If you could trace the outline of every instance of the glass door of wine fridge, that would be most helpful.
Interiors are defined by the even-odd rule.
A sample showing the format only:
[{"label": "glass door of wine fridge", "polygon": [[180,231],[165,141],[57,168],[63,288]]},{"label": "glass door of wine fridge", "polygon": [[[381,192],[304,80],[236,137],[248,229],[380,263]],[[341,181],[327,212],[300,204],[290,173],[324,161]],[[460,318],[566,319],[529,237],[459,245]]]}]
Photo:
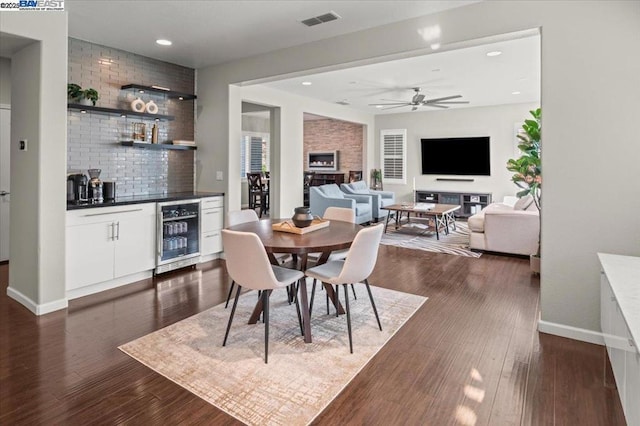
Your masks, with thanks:
[{"label": "glass door of wine fridge", "polygon": [[195,201],[182,201],[158,203],[158,228],[157,239],[158,245],[157,254],[156,273],[161,273],[198,263],[200,252],[200,200]]}]

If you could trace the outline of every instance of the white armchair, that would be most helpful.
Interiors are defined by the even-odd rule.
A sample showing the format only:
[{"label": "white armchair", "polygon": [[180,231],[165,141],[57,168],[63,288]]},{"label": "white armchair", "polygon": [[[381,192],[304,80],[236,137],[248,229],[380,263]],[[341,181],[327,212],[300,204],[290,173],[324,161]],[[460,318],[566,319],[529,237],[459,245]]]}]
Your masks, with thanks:
[{"label": "white armchair", "polygon": [[514,254],[523,255],[529,255],[537,253],[539,234],[539,213],[532,199],[526,197],[519,200],[513,206],[509,202],[493,203],[468,219],[468,224],[470,232],[470,248],[480,250]]}]

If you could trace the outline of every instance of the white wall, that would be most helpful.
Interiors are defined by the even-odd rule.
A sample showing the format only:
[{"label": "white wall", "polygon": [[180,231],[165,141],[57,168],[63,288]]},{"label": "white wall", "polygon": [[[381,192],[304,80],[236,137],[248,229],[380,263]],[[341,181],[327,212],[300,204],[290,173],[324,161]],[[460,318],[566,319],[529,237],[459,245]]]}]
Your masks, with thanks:
[{"label": "white wall", "polygon": [[420,30],[437,27],[440,31],[442,48],[461,47],[472,40],[541,27],[544,190],[541,295],[541,320],[560,326],[553,331],[562,334],[567,327],[599,331],[599,271],[596,252],[604,251],[640,256],[640,221],[636,218],[640,207],[640,191],[637,178],[637,130],[635,124],[640,113],[640,56],[634,53],[640,51],[640,2],[617,1],[599,2],[583,1],[521,2],[486,1],[435,14],[278,51],[198,71],[199,104],[198,137],[200,166],[198,188],[224,190],[238,192],[233,205],[239,205],[239,189],[213,179],[216,170],[226,170],[230,137],[238,136],[229,133],[230,113],[240,115],[240,108],[229,104],[229,84],[280,75],[289,75],[373,62],[400,56],[424,54],[429,48],[419,34]]},{"label": "white wall", "polygon": [[0,58],[0,104],[9,105],[11,102],[11,60],[8,58]]},{"label": "white wall", "polygon": [[[539,106],[529,103],[495,106],[441,110],[381,115],[376,115],[376,158],[380,157],[380,129],[407,129],[407,185],[391,185],[385,183],[384,189],[394,191],[399,200],[412,201],[413,180],[415,176],[416,189],[459,192],[491,192],[494,201],[501,201],[505,195],[515,195],[517,188],[510,180],[512,174],[505,169],[507,160],[514,157],[514,128],[517,123],[521,124],[530,117],[529,111]],[[466,178],[472,178],[475,182],[436,182],[437,177],[455,177],[451,176],[421,175],[421,138],[462,137],[467,136],[490,136],[490,148],[491,176],[462,176]],[[451,155],[458,155],[452,151]]]},{"label": "white wall", "polygon": [[[8,294],[39,314],[66,307],[65,277],[66,143],[67,25],[67,14],[63,12],[2,12],[0,16],[0,27],[4,33],[34,40],[34,42],[12,55],[12,78],[11,179],[11,232]],[[28,151],[18,151],[18,142],[22,139],[28,139]]]}]

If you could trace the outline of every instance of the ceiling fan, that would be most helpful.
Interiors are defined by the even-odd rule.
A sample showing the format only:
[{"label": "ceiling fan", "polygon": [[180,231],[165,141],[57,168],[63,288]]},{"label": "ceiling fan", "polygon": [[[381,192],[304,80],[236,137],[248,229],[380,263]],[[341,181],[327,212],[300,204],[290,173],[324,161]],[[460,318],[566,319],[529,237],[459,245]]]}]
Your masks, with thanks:
[{"label": "ceiling fan", "polygon": [[421,106],[426,106],[447,109],[445,108],[450,108],[446,105],[457,104],[468,104],[468,101],[452,101],[452,99],[456,99],[462,97],[462,95],[455,95],[431,99],[425,99],[425,95],[420,93],[421,89],[418,87],[413,88],[415,93],[410,101],[402,101],[386,99],[382,99],[385,101],[390,101],[390,103],[384,103],[368,104],[371,106],[386,106],[386,108],[381,108],[384,110],[408,106],[412,107],[411,111],[415,111]]}]

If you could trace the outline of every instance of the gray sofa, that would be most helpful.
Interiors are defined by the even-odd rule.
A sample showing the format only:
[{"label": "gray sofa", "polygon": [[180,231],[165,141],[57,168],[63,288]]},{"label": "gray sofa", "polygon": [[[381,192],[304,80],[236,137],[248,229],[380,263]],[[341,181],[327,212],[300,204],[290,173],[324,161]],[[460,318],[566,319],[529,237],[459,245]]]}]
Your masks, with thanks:
[{"label": "gray sofa", "polygon": [[311,213],[318,216],[322,217],[328,207],[333,206],[338,207],[355,209],[356,223],[360,224],[372,221],[372,198],[368,195],[356,195],[346,194],[335,184],[327,184],[325,185],[309,187],[309,201]]},{"label": "gray sofa", "polygon": [[355,182],[341,184],[341,190],[347,194],[352,195],[366,195],[372,198],[372,217],[377,221],[378,219],[387,217],[388,211],[381,209],[383,207],[395,204],[395,194],[389,191],[371,190],[365,181],[357,181]]}]

